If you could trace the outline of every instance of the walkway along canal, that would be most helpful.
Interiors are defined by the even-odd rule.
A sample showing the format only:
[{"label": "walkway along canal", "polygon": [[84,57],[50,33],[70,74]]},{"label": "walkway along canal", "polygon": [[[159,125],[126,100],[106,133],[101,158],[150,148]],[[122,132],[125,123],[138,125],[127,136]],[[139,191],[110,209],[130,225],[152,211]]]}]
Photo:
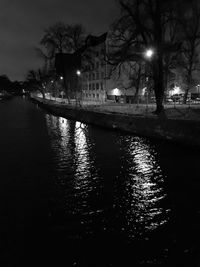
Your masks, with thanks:
[{"label": "walkway along canal", "polygon": [[26,99],[20,98],[14,98],[8,101],[0,101],[0,146],[1,150],[0,167],[1,171],[0,186],[0,237],[0,266],[102,266],[198,266],[200,262],[199,252],[200,244],[200,208],[199,151],[158,140],[154,141],[146,138],[121,132],[109,131],[102,128],[52,115]]},{"label": "walkway along canal", "polygon": [[99,126],[106,128],[111,129],[121,130],[126,132],[136,134],[142,136],[157,138],[167,140],[184,145],[187,145],[200,148],[200,121],[198,112],[194,117],[188,119],[168,118],[165,116],[158,116],[149,114],[148,116],[117,113],[102,111],[99,109],[91,107],[81,107],[71,106],[54,101],[40,98],[41,97],[32,97],[31,99],[42,107],[53,113],[63,117]]}]

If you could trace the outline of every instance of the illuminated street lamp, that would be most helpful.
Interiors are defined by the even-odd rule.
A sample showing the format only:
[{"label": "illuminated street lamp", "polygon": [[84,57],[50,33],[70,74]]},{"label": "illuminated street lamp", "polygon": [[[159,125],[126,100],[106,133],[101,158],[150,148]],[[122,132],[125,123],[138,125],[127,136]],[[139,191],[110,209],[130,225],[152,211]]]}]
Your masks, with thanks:
[{"label": "illuminated street lamp", "polygon": [[60,80],[63,80],[63,76],[60,76]]},{"label": "illuminated street lamp", "polygon": [[154,54],[154,51],[151,49],[147,49],[145,52],[145,57],[149,59],[151,59]]},{"label": "illuminated street lamp", "polygon": [[[149,78],[147,76],[147,63],[145,63],[145,68],[146,84],[146,113],[148,109],[148,96],[149,98],[148,93],[148,86]],[[150,60],[153,56],[154,54],[154,50],[150,48],[148,49],[144,52],[144,56],[145,58]]]},{"label": "illuminated street lamp", "polygon": [[81,75],[81,71],[79,70],[77,70],[76,73],[79,77]]}]

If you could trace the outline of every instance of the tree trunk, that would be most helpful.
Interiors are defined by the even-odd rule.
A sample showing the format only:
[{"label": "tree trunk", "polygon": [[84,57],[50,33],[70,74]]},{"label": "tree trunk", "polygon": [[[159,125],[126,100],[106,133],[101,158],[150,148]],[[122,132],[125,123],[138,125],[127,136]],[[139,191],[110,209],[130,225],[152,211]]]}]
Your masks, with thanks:
[{"label": "tree trunk", "polygon": [[156,101],[156,109],[154,113],[157,114],[163,113],[164,111],[163,101],[164,97],[164,86],[163,67],[162,56],[158,57],[156,64],[156,68],[154,68],[154,89]]},{"label": "tree trunk", "polygon": [[43,99],[45,99],[45,92],[41,89],[39,89],[39,90],[42,95]]},{"label": "tree trunk", "polygon": [[133,98],[133,103],[138,103],[138,92],[139,90],[137,88]]},{"label": "tree trunk", "polygon": [[133,99],[133,103],[138,103],[138,95],[140,86],[141,76],[141,65],[139,65],[139,67],[136,81],[135,88],[136,89]]},{"label": "tree trunk", "polygon": [[190,88],[191,82],[192,70],[191,72],[192,67],[191,66],[188,72],[187,86],[184,94],[183,100],[183,104],[186,104],[187,103],[187,99]]},{"label": "tree trunk", "polygon": [[164,97],[164,77],[163,73],[164,69],[163,62],[163,52],[162,48],[163,44],[163,35],[161,9],[161,4],[160,0],[155,0],[156,5],[156,9],[154,19],[154,32],[156,48],[156,52],[157,54],[154,63],[153,71],[154,83],[154,88],[156,100],[156,107],[155,114],[159,114],[164,113],[163,99]]},{"label": "tree trunk", "polygon": [[64,92],[65,90],[66,97],[68,101],[68,105],[69,104],[71,103],[70,98],[70,93],[69,95],[70,88],[69,83],[70,85],[69,81],[68,84],[65,76],[63,76]]},{"label": "tree trunk", "polygon": [[187,89],[185,91],[183,98],[183,104],[186,104],[187,102],[188,93],[189,91],[189,87],[187,87]]},{"label": "tree trunk", "polygon": [[164,91],[162,87],[163,86],[161,82],[162,81],[157,81],[155,84],[155,89],[154,87],[155,92],[156,104],[156,109],[154,113],[156,114],[160,114],[160,113],[164,112],[163,100],[164,96]]},{"label": "tree trunk", "polygon": [[139,88],[139,84],[137,84],[135,88],[136,89],[133,99],[133,103],[138,103],[138,98]]}]

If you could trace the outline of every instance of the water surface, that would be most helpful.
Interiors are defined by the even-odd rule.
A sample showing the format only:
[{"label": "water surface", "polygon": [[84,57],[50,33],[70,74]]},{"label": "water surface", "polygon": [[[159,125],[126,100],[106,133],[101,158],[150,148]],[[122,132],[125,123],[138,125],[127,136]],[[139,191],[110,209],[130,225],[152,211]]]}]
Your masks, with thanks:
[{"label": "water surface", "polygon": [[130,266],[129,261],[134,266],[175,266],[198,266],[199,260],[200,185],[199,178],[199,165],[200,159],[199,152],[164,142],[102,129],[49,114],[26,99],[16,98],[9,101],[0,101],[0,145],[1,151],[0,166],[1,170],[0,187],[0,217],[1,253],[0,262],[1,266]]}]

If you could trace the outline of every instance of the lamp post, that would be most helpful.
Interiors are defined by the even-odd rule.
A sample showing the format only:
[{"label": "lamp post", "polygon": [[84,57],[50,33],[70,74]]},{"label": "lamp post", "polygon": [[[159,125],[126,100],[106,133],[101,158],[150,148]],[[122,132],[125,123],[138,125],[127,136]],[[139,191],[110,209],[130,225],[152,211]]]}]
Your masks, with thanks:
[{"label": "lamp post", "polygon": [[[145,78],[146,82],[145,80],[146,84],[146,113],[148,109],[148,89],[149,77],[147,77],[147,63],[145,63],[145,74],[146,80]],[[154,54],[154,50],[152,48],[148,48],[150,49],[145,50],[144,55],[145,59],[147,60],[151,60]]]},{"label": "lamp post", "polygon": [[198,84],[197,87],[198,98],[199,98],[199,94],[200,84]]},{"label": "lamp post", "polygon": [[150,48],[146,50],[144,54],[145,56],[145,58],[150,59],[151,59],[154,54],[154,50]]},{"label": "lamp post", "polygon": [[81,71],[79,70],[76,71],[77,76],[80,76],[81,75]]},{"label": "lamp post", "polygon": [[[81,71],[78,69],[77,71],[76,69],[77,81],[77,91],[76,98],[77,96],[80,97],[80,93],[82,92],[79,92],[80,88],[80,79],[79,79],[81,75]],[[76,102],[79,102],[79,106],[80,104],[80,99],[76,99]]]}]

